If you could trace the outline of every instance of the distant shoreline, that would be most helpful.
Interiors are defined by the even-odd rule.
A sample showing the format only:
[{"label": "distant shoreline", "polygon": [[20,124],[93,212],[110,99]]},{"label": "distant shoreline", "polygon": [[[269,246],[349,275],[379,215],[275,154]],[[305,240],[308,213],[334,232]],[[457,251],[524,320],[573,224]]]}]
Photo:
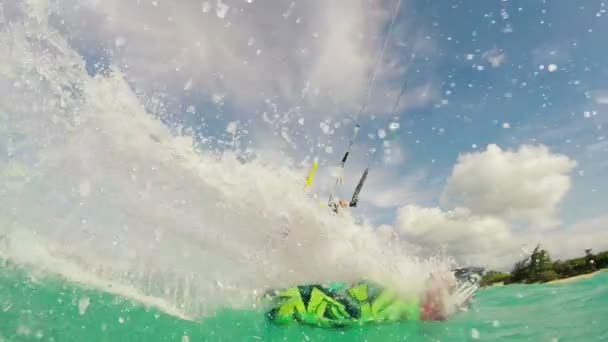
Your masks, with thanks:
[{"label": "distant shoreline", "polygon": [[592,278],[603,270],[608,272],[608,250],[593,254],[591,248],[585,249],[585,255],[580,257],[566,260],[559,260],[553,261],[548,251],[537,245],[533,252],[528,256],[517,262],[513,265],[512,272],[491,270],[484,273],[481,279],[480,284],[483,288],[499,282],[504,282],[505,285],[516,284],[557,284]]},{"label": "distant shoreline", "polygon": [[[600,273],[604,272],[608,273],[608,268],[604,268],[593,272],[565,278],[558,279],[551,281],[543,283],[531,283],[534,284],[563,284],[572,282],[580,280],[588,279],[592,278]],[[518,283],[506,284],[502,282],[497,282],[489,285],[481,286],[481,288],[500,287],[512,285],[525,285],[525,283]]]},{"label": "distant shoreline", "polygon": [[608,271],[608,269],[601,269],[591,273],[583,274],[571,277],[559,279],[547,282],[546,284],[553,284],[568,283],[579,280],[592,278],[598,274],[603,272]]}]

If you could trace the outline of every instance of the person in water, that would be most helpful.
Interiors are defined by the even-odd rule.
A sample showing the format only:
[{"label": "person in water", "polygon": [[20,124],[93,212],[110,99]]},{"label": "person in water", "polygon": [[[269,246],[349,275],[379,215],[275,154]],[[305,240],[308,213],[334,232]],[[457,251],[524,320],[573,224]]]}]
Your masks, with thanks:
[{"label": "person in water", "polygon": [[458,285],[455,279],[453,279],[443,276],[438,276],[432,272],[427,281],[426,286],[421,298],[421,303],[420,320],[434,320],[439,321],[446,320],[456,311],[455,308],[450,308],[450,299],[452,294],[456,292]]},{"label": "person in water", "polygon": [[347,209],[352,206],[350,202],[346,200],[340,199],[340,200],[332,202],[330,205],[331,209],[336,213],[343,209]]}]

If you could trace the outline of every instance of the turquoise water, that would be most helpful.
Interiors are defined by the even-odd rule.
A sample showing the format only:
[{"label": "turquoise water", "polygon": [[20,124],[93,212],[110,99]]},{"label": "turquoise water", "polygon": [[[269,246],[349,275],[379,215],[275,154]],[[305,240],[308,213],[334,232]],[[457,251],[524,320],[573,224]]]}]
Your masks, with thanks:
[{"label": "turquoise water", "polygon": [[406,323],[339,330],[328,330],[302,326],[280,327],[267,323],[262,312],[223,310],[208,318],[193,322],[180,319],[116,296],[66,282],[54,277],[46,277],[33,280],[28,272],[5,266],[0,269],[0,341],[380,341],[608,341],[608,272],[592,278],[566,284],[544,285],[526,285],[490,288],[480,291],[473,308],[445,322]]}]

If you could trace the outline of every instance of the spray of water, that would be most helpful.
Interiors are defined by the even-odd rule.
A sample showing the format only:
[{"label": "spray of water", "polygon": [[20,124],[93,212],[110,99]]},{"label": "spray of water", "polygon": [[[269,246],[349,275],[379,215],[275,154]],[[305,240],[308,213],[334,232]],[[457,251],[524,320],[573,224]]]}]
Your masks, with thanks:
[{"label": "spray of water", "polygon": [[91,76],[86,71],[82,57],[69,46],[63,36],[46,23],[47,7],[33,7],[31,0],[12,21],[2,20],[0,36],[0,142],[0,257],[64,276],[73,281],[115,292],[163,309],[181,317],[195,317],[213,311],[220,306],[249,307],[257,305],[257,298],[266,289],[302,283],[369,279],[411,292],[420,292],[429,272],[447,270],[448,263],[441,259],[420,260],[409,255],[398,242],[390,242],[371,227],[359,225],[347,214],[335,216],[301,191],[303,171],[258,161],[243,163],[230,154],[197,149],[191,137],[174,133],[148,113],[119,70],[114,69],[102,75]]}]

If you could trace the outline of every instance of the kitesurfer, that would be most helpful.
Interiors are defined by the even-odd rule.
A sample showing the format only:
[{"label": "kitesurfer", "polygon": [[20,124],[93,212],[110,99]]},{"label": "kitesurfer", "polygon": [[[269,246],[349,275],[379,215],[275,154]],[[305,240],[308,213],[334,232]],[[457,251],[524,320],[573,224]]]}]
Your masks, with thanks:
[{"label": "kitesurfer", "polygon": [[337,213],[342,209],[346,209],[352,206],[350,202],[346,200],[340,199],[342,200],[335,201],[330,204],[331,209],[336,213]]}]

